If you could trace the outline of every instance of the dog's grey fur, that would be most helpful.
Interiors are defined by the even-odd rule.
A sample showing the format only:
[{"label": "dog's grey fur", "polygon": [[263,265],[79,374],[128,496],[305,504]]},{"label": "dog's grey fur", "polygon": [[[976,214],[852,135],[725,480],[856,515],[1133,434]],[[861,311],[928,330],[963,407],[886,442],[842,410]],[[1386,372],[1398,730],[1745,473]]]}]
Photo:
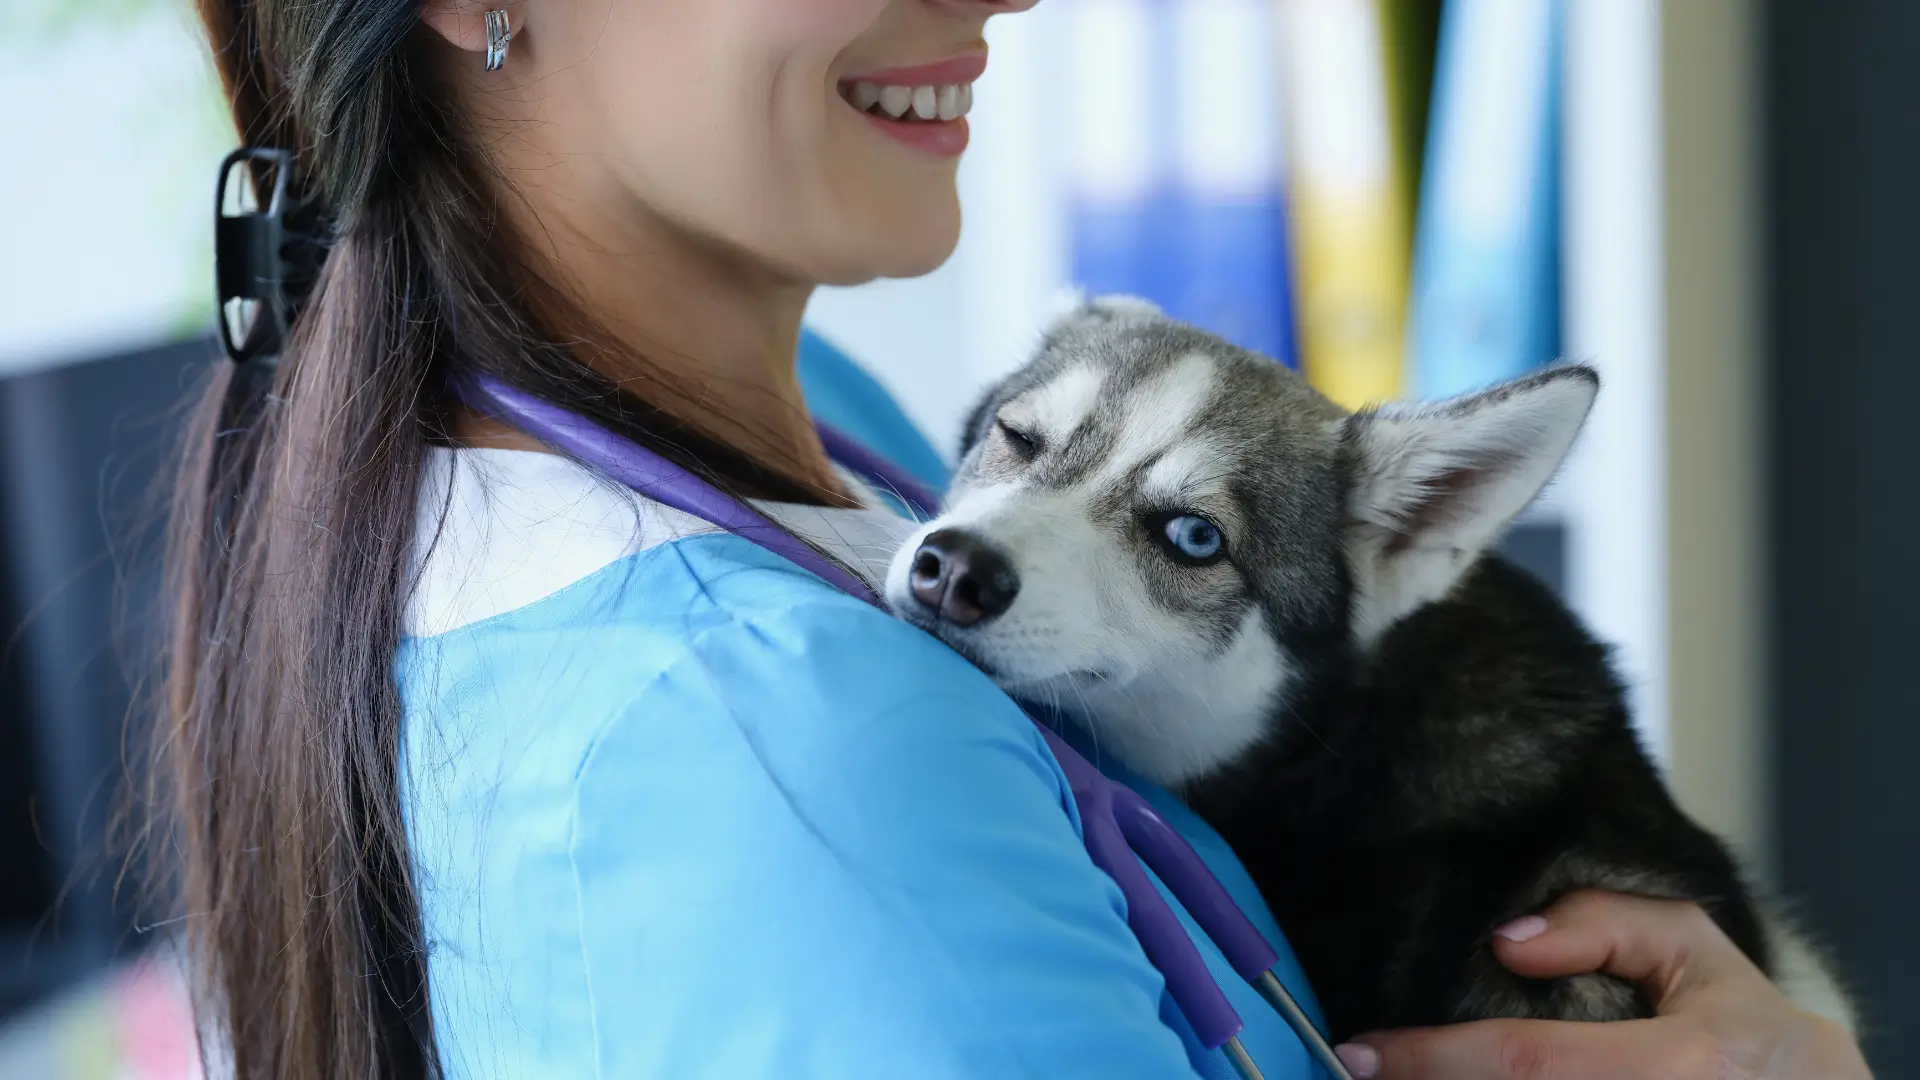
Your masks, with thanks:
[{"label": "dog's grey fur", "polygon": [[[1077,716],[1104,751],[1185,794],[1242,855],[1323,997],[1336,1038],[1377,1027],[1499,1016],[1611,1019],[1643,1015],[1647,1004],[1630,985],[1599,975],[1543,982],[1519,978],[1495,962],[1488,941],[1495,926],[1586,887],[1697,901],[1763,969],[1783,950],[1811,971],[1804,942],[1768,928],[1723,846],[1680,813],[1636,738],[1606,652],[1544,587],[1485,551],[1555,473],[1590,409],[1599,381],[1587,367],[1554,367],[1460,400],[1347,414],[1288,369],[1123,298],[1085,304],[1053,325],[1034,361],[995,388],[970,418],[948,510],[909,540],[889,573],[888,599],[902,615],[939,635],[1015,694]],[[911,581],[919,542],[940,529],[964,534],[1002,555],[1018,577],[1018,593],[1005,610],[962,626],[917,597]],[[1204,515],[1225,535],[1225,560],[1198,566],[1170,555],[1162,525],[1170,514]],[[1808,999],[1848,1019],[1829,978],[1812,977]]]}]

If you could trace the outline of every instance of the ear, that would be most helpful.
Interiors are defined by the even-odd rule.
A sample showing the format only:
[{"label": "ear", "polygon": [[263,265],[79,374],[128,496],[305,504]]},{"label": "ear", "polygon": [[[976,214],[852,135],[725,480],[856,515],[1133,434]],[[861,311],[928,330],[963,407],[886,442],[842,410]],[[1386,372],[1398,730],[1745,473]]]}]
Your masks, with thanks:
[{"label": "ear", "polygon": [[491,9],[503,9],[507,12],[512,34],[517,42],[526,14],[526,5],[517,0],[423,0],[420,9],[420,20],[454,47],[467,52],[484,54],[488,46],[485,13]]},{"label": "ear", "polygon": [[1587,366],[1554,367],[1474,394],[1434,404],[1390,406],[1352,416],[1343,421],[1342,442],[1351,473],[1347,497],[1347,546],[1358,589],[1354,615],[1358,641],[1368,647],[1396,621],[1446,594],[1507,525],[1539,494],[1562,464],[1590,410],[1600,385],[1597,373]]}]

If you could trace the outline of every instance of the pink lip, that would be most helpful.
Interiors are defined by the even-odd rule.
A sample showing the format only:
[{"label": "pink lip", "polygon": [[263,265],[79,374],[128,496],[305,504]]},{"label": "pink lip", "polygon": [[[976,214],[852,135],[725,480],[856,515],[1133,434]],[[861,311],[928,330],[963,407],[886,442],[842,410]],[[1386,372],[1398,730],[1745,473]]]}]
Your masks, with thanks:
[{"label": "pink lip", "polygon": [[957,157],[965,151],[970,136],[970,129],[966,118],[962,117],[949,121],[901,121],[874,114],[861,114],[879,130],[912,149],[939,157]]},{"label": "pink lip", "polygon": [[981,77],[987,67],[988,59],[986,51],[982,49],[963,56],[924,65],[849,75],[841,80],[842,84],[865,82],[883,85],[921,86],[925,85],[938,86],[972,83]]},{"label": "pink lip", "polygon": [[[850,93],[853,83],[866,82],[881,86],[947,86],[973,83],[981,77],[987,65],[987,53],[984,46],[963,56],[919,66],[896,68],[851,75],[839,81],[843,94]],[[876,129],[911,149],[938,157],[956,157],[965,150],[971,133],[965,117],[947,121],[902,121],[874,113],[861,113]]]}]

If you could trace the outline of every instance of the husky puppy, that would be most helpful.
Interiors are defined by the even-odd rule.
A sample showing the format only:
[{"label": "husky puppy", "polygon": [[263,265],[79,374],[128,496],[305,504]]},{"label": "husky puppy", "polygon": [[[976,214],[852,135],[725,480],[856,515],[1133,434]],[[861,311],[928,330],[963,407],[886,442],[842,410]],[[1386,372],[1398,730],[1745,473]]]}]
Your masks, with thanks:
[{"label": "husky puppy", "polygon": [[901,615],[940,637],[1020,698],[1056,705],[1085,724],[1100,748],[1187,797],[1244,860],[1307,970],[1337,1039],[1378,1028],[1499,1017],[1612,1020],[1649,1014],[1636,988],[1604,974],[1538,982],[1511,974],[1493,958],[1490,931],[1584,886],[1697,902],[1763,970],[1804,979],[1803,1006],[1850,1019],[1803,943],[1763,918],[1724,846],[1680,812],[1636,737],[1608,653],[1547,588],[1486,550],[1558,470],[1599,388],[1591,368],[1556,367],[1450,402],[1346,413],[1286,368],[1123,298],[1082,305],[1051,328],[1036,359],[994,389],[969,420],[948,510],[912,535],[890,567],[886,596]]}]

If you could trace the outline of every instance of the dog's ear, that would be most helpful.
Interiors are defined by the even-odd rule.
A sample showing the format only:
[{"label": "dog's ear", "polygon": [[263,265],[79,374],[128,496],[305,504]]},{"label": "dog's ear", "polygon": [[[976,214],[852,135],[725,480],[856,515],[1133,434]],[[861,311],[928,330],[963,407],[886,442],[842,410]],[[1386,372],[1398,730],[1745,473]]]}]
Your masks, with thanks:
[{"label": "dog's ear", "polygon": [[1343,422],[1342,441],[1349,472],[1346,512],[1349,555],[1358,581],[1354,615],[1357,637],[1368,646],[1397,620],[1444,595],[1512,520],[1539,494],[1562,464],[1590,410],[1600,383],[1596,371],[1583,365],[1551,368],[1477,393],[1437,403],[1390,406],[1358,413]]}]

